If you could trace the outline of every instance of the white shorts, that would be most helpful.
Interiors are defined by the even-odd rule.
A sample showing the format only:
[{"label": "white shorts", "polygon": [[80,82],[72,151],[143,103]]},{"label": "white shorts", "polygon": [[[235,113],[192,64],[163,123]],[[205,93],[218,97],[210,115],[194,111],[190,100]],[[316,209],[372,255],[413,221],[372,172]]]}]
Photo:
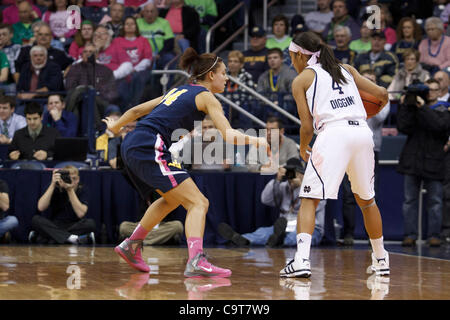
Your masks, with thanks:
[{"label": "white shorts", "polygon": [[337,199],[339,189],[345,173],[347,173],[351,184],[352,192],[356,194],[363,200],[370,200],[375,196],[374,187],[374,145],[372,132],[365,121],[357,121],[358,125],[351,125],[346,121],[326,124],[326,127],[319,133],[313,146],[312,151],[305,172],[300,192],[300,197],[320,199]]}]

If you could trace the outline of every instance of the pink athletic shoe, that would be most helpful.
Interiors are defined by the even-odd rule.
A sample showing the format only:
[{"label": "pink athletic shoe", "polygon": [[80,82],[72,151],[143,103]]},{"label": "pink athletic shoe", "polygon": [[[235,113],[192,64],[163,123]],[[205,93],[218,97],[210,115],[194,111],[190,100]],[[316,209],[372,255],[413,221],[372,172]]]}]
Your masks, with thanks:
[{"label": "pink athletic shoe", "polygon": [[214,289],[225,286],[231,286],[231,281],[227,278],[214,277],[204,278],[206,277],[198,278],[193,277],[189,278],[186,278],[184,282],[186,289],[188,293],[188,300],[204,300],[205,298],[209,299],[207,295],[207,292]]},{"label": "pink athletic shoe", "polygon": [[[131,240],[127,237],[121,244],[115,247],[114,251],[119,255],[132,267],[142,272],[149,272],[150,268],[147,265],[142,258],[141,253],[141,248],[143,251],[143,240]],[[137,245],[133,251],[133,244],[137,244]]]},{"label": "pink athletic shoe", "polygon": [[184,274],[187,277],[228,277],[232,274],[231,270],[217,267],[208,262],[204,253],[199,253],[187,263],[186,268]]},{"label": "pink athletic shoe", "polygon": [[143,286],[147,284],[149,279],[150,275],[149,273],[135,273],[130,276],[130,280],[127,283],[120,287],[115,289],[116,293],[121,297],[123,297],[129,299],[137,299],[138,297],[139,292],[142,288]]}]

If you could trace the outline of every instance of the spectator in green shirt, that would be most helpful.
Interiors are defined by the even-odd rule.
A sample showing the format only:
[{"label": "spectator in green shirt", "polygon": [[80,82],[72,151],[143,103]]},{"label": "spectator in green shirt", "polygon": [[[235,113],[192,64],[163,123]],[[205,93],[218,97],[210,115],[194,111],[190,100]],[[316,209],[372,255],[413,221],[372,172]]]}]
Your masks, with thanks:
[{"label": "spectator in green shirt", "polygon": [[147,38],[152,48],[153,57],[156,61],[156,66],[162,69],[171,60],[175,57],[174,52],[174,42],[175,38],[169,22],[165,19],[158,16],[159,12],[155,5],[152,3],[147,3],[141,12],[142,18],[137,19],[137,23],[141,34],[143,37]]},{"label": "spectator in green shirt", "polygon": [[19,21],[13,25],[14,35],[12,41],[14,44],[18,44],[23,45],[28,44],[30,40],[33,36],[33,32],[31,26],[33,22],[40,19],[34,19],[32,14],[33,10],[31,4],[26,1],[22,1],[24,2],[19,3],[18,7],[19,11]]},{"label": "spectator in green shirt", "polygon": [[[200,32],[198,39],[198,43],[199,53],[203,53],[206,52],[206,34],[210,27],[214,25],[217,19],[218,15],[217,8],[216,4],[214,0],[185,0],[185,5],[192,7],[198,12],[200,20],[201,27]],[[211,43],[213,43],[213,39],[211,37]]]},{"label": "spectator in green shirt", "polygon": [[207,31],[216,21],[218,15],[217,8],[216,4],[214,0],[185,0],[185,4],[194,8],[198,12],[200,20],[201,26]]},{"label": "spectator in green shirt", "polygon": [[272,24],[272,29],[273,37],[268,38],[265,46],[269,49],[278,48],[282,51],[289,47],[289,45],[292,39],[288,34],[289,22],[286,16],[281,14],[274,17]]},{"label": "spectator in green shirt", "polygon": [[[18,55],[21,49],[21,46],[17,44],[12,44],[11,40],[13,36],[12,27],[11,25],[4,24],[0,24],[0,69],[3,69],[2,74],[0,77],[0,87],[5,95],[15,95],[16,91],[15,81],[12,75],[15,70],[14,66],[14,62]],[[4,74],[6,71],[6,81]]]},{"label": "spectator in green shirt", "polygon": [[364,21],[361,26],[360,30],[361,36],[359,39],[351,41],[349,48],[357,53],[357,54],[362,53],[369,52],[371,49],[371,37],[372,31],[367,27],[367,23],[368,22]]},{"label": "spectator in green shirt", "polygon": [[9,70],[10,65],[8,59],[6,55],[3,51],[0,51],[0,88],[2,88],[1,85],[6,84],[7,80],[8,80]]}]

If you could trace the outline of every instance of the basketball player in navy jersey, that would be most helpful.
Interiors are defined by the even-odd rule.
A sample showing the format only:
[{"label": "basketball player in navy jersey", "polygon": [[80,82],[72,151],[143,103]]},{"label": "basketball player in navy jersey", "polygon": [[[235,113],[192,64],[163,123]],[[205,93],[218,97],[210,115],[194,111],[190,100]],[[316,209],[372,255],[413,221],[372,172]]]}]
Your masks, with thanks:
[{"label": "basketball player in navy jersey", "polygon": [[[348,175],[355,198],[363,214],[364,222],[373,249],[371,270],[378,275],[389,275],[389,257],[384,247],[381,216],[374,197],[374,157],[372,133],[366,122],[367,116],[358,89],[371,93],[385,105],[389,99],[386,89],[375,84],[361,76],[352,66],[340,64],[329,47],[316,35],[310,31],[296,35],[289,48],[291,59],[296,70],[300,74],[293,80],[292,89],[301,121],[300,136],[300,155],[308,163],[302,183],[300,195],[302,200],[297,219],[297,251],[294,258],[280,272],[280,277],[302,277],[307,278],[311,276],[310,261],[311,236],[314,230],[316,207],[321,199],[337,199],[338,190],[345,173]],[[315,131],[318,135],[311,151],[309,145]]]},{"label": "basketball player in navy jersey", "polygon": [[163,96],[131,108],[116,121],[107,117],[104,121],[110,131],[116,134],[128,123],[142,117],[133,132],[127,134],[121,146],[122,157],[127,171],[143,198],[147,198],[153,187],[162,197],[152,203],[132,235],[114,249],[132,267],[143,272],[148,272],[150,267],[142,260],[141,250],[145,236],[169,213],[181,205],[187,210],[185,226],[189,257],[184,274],[187,277],[201,276],[210,277],[227,277],[231,275],[231,270],[217,267],[208,262],[203,251],[203,239],[205,219],[209,204],[207,198],[202,194],[188,174],[177,162],[173,161],[170,151],[172,132],[181,127],[190,131],[194,128],[194,121],[201,121],[208,113],[226,142],[237,144],[251,144],[262,147],[268,147],[266,139],[246,135],[232,128],[224,115],[220,102],[215,98],[214,93],[223,93],[227,79],[226,68],[221,58],[213,54],[198,54],[194,49],[188,48],[180,59],[180,67],[190,72],[195,84],[184,85],[173,89]]}]

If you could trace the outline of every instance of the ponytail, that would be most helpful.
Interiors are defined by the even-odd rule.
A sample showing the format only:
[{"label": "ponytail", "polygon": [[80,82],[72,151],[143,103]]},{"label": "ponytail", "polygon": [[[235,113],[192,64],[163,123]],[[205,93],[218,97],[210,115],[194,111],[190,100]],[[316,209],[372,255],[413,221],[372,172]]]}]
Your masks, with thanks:
[{"label": "ponytail", "polygon": [[179,65],[181,69],[186,71],[191,74],[190,80],[195,82],[197,80],[204,80],[207,73],[211,71],[215,72],[215,71],[219,66],[222,59],[216,55],[210,53],[206,53],[199,55],[196,50],[189,46],[185,51],[181,57]]},{"label": "ponytail", "polygon": [[195,49],[193,49],[192,47],[188,47],[183,54],[180,59],[180,68],[189,72],[189,69],[194,62],[196,62],[199,58],[199,56]]},{"label": "ponytail", "polygon": [[332,78],[334,82],[339,84],[343,84],[347,83],[347,80],[343,74],[340,62],[334,55],[333,51],[329,46],[325,44],[321,44],[319,62],[324,70],[328,72]]},{"label": "ponytail", "polygon": [[314,53],[320,51],[318,61],[321,65],[323,69],[329,73],[335,83],[344,84],[348,82],[342,72],[340,62],[334,55],[333,51],[327,44],[323,43],[321,38],[313,32],[309,31],[307,32],[303,32],[295,36],[293,42],[302,48]]}]

